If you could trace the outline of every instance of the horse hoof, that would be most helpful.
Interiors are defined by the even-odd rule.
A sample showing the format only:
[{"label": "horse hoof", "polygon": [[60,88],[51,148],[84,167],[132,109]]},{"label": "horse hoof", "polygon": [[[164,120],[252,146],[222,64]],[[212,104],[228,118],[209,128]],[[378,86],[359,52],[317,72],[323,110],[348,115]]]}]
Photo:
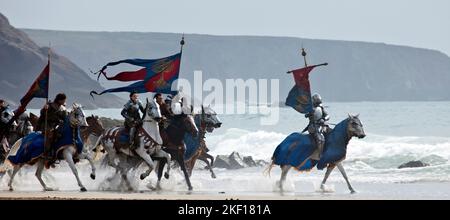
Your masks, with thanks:
[{"label": "horse hoof", "polygon": [[169,179],[169,174],[166,172],[164,175],[165,178],[168,179]]},{"label": "horse hoof", "polygon": [[356,194],[357,192],[355,190],[351,190],[350,194],[351,193],[352,194]]},{"label": "horse hoof", "polygon": [[43,189],[45,190],[43,191],[54,191],[54,189],[52,188],[47,187]]},{"label": "horse hoof", "polygon": [[90,177],[91,179],[95,180],[96,176],[95,174],[91,174]]},{"label": "horse hoof", "polygon": [[216,177],[216,175],[215,174],[211,174],[211,176],[214,180]]},{"label": "horse hoof", "polygon": [[11,191],[13,191],[15,190],[11,187],[10,186],[9,191],[13,192]]},{"label": "horse hoof", "polygon": [[80,190],[82,192],[86,192],[88,190],[84,187],[81,187]]},{"label": "horse hoof", "polygon": [[145,174],[141,174],[140,177],[141,180],[143,180],[147,177],[146,176]]},{"label": "horse hoof", "polygon": [[187,188],[189,189],[187,190],[192,191],[193,189],[193,187],[191,186]]}]

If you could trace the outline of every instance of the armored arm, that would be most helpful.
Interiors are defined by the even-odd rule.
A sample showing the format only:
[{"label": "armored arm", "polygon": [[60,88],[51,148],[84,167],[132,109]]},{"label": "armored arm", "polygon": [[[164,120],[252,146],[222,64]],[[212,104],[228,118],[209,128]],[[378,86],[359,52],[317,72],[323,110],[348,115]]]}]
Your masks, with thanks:
[{"label": "armored arm", "polygon": [[130,118],[128,115],[128,110],[127,105],[125,105],[121,112],[121,114],[124,118],[129,120]]}]

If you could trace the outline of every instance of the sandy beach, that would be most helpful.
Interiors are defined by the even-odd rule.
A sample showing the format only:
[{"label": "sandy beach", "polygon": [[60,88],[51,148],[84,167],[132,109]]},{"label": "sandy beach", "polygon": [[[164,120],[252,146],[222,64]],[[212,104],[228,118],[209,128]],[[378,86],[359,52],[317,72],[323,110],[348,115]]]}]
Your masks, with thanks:
[{"label": "sandy beach", "polygon": [[356,184],[355,187],[360,190],[355,194],[351,194],[346,191],[345,184],[335,184],[336,192],[321,192],[317,191],[309,192],[304,191],[298,192],[287,192],[282,194],[278,192],[227,192],[195,191],[190,192],[186,191],[159,191],[143,190],[136,192],[91,191],[85,192],[73,191],[52,191],[48,192],[38,191],[17,191],[11,192],[6,190],[0,191],[0,199],[3,200],[97,200],[195,200],[293,200],[446,200],[450,199],[450,183],[418,183],[396,184]]}]

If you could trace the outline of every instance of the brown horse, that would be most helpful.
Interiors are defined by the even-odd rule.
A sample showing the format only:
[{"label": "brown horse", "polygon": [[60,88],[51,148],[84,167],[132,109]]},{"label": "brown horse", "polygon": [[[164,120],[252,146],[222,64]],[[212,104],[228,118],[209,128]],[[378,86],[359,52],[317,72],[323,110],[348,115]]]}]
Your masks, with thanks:
[{"label": "brown horse", "polygon": [[[178,161],[177,162],[183,172],[189,190],[191,191],[193,188],[190,181],[189,174],[186,169],[184,156],[186,148],[184,141],[184,137],[186,133],[191,133],[191,135],[196,136],[198,135],[198,129],[191,114],[183,114],[175,115],[170,119],[170,125],[166,128],[161,130],[161,138],[163,139],[163,143],[164,151],[170,153],[172,160]],[[165,160],[160,160],[160,163],[158,171],[158,181],[160,180],[163,172],[164,167],[167,161]]]},{"label": "brown horse", "polygon": [[[195,140],[199,140],[191,143],[188,140],[187,148],[189,149],[185,155],[186,166],[191,177],[194,166],[197,160],[200,160],[206,163],[206,167],[211,173],[211,178],[217,178],[212,168],[214,161],[214,157],[208,153],[209,150],[207,146],[205,141],[205,137],[206,133],[212,133],[215,128],[219,128],[222,124],[217,115],[215,111],[211,108],[202,106],[202,110],[201,114],[195,114],[194,118],[196,125],[199,129],[199,137]],[[189,153],[193,151],[195,153]]]},{"label": "brown horse", "polygon": [[90,115],[92,116],[87,117],[86,120],[89,126],[81,128],[81,137],[84,143],[84,144],[88,144],[90,142],[89,139],[90,135],[92,135],[98,138],[105,130],[101,121],[100,121],[98,116]]}]

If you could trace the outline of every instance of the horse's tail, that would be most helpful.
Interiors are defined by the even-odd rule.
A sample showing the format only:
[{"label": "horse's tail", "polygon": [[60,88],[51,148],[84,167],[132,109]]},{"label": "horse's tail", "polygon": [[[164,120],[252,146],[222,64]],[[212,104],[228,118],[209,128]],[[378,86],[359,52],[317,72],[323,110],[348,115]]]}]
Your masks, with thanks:
[{"label": "horse's tail", "polygon": [[0,177],[4,175],[7,171],[13,169],[14,167],[14,165],[7,159],[5,159],[3,163],[3,164],[0,165]]},{"label": "horse's tail", "polygon": [[15,142],[13,146],[12,145],[9,151],[10,152],[5,152],[5,158],[3,162],[0,166],[0,176],[1,176],[6,172],[14,168],[14,165],[8,160],[8,156],[13,152],[15,154],[20,146],[21,146],[22,142],[22,138],[21,138]]},{"label": "horse's tail", "polygon": [[269,176],[270,178],[270,173],[273,167],[274,166],[275,166],[273,159],[272,160],[270,164],[269,164],[267,168],[263,171],[263,175],[265,176]]}]

